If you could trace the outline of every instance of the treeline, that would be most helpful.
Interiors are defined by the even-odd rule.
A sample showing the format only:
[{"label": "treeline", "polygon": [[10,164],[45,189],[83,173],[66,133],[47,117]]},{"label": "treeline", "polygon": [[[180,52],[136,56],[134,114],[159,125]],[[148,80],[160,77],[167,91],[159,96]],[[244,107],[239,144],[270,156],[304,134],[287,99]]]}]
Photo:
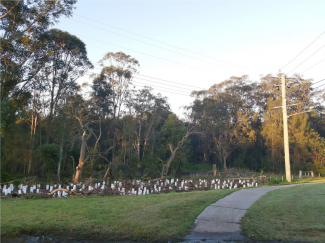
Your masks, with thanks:
[{"label": "treeline", "polygon": [[[251,81],[248,76],[234,77],[213,86],[208,90],[195,91],[191,94],[195,100],[186,107],[187,118],[185,122],[172,113],[166,98],[153,93],[150,86],[137,91],[132,84],[133,75],[139,72],[139,62],[134,58],[121,52],[105,54],[99,62],[102,68],[100,73],[92,75],[90,94],[83,94],[77,80],[88,73],[93,67],[87,56],[86,46],[79,38],[61,30],[49,28],[62,16],[72,16],[75,0],[59,1],[2,1],[1,32],[1,173],[3,182],[12,175],[20,176],[33,175],[58,180],[80,180],[81,176],[110,177],[119,179],[136,178],[156,178],[168,175],[177,175],[194,165],[208,165],[217,164],[220,169],[232,167],[245,168],[256,171],[279,172],[284,170],[282,115],[281,104],[281,91],[277,88],[282,80],[267,75],[257,82]],[[290,157],[293,171],[302,170],[313,170],[319,173],[325,173],[325,131],[324,108],[325,92],[311,88],[312,82],[296,75],[299,84],[293,84],[287,89],[288,115],[293,115],[289,119]],[[304,113],[312,107],[312,112]]]}]

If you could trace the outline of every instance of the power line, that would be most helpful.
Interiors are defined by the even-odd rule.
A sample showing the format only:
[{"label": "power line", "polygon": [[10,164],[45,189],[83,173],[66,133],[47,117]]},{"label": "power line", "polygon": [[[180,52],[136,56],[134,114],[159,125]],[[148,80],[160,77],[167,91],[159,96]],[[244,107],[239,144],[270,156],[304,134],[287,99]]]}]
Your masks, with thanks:
[{"label": "power line", "polygon": [[193,91],[193,89],[183,88],[185,87],[179,87],[171,85],[165,83],[161,83],[159,82],[146,79],[141,79],[143,78],[134,77],[137,79],[138,79],[151,82],[163,85],[168,85],[168,87],[172,87],[180,89],[185,90]]},{"label": "power line", "polygon": [[211,64],[220,66],[221,67],[225,67],[218,64],[211,62],[207,61],[191,56],[178,52],[168,49],[155,45],[139,40],[134,38],[119,34],[96,26],[79,21],[71,19],[70,20],[81,23],[82,24],[90,26],[104,31],[118,35],[126,38],[140,42],[154,47],[162,49],[168,51],[184,56],[204,62]]},{"label": "power line", "polygon": [[325,61],[325,59],[322,60],[314,65],[303,72],[302,73],[302,74],[308,71],[319,64],[320,63],[324,61]]},{"label": "power line", "polygon": [[324,45],[320,48],[306,59],[293,69],[286,74],[288,74],[294,70],[309,59],[310,58],[324,47],[325,45]]},{"label": "power line", "polygon": [[[151,82],[156,83],[163,85],[169,85],[169,87],[174,87],[179,89],[183,89],[184,91],[184,89],[188,90],[192,92],[193,90],[194,89],[190,89],[174,86],[167,84],[160,83],[153,80],[143,79],[136,77],[134,77],[134,78],[142,80]],[[141,84],[144,84],[148,86],[156,86],[162,88],[166,88],[168,87],[164,87],[158,86],[154,84],[149,84],[143,83]],[[175,91],[179,92],[182,92],[182,90],[179,90],[169,88],[167,89]],[[136,82],[140,83],[142,83],[141,82],[134,80],[131,82]],[[95,67],[97,69],[101,69],[96,67]],[[140,75],[143,76],[145,75]],[[89,70],[88,72],[90,72]],[[185,84],[184,86],[186,86]]]},{"label": "power line", "polygon": [[[169,93],[174,94],[185,96],[191,97],[192,96],[184,94],[172,92],[165,90],[164,90],[153,88],[153,90],[165,92]],[[146,85],[139,85],[137,86],[144,87],[149,87]]]},{"label": "power line", "polygon": [[176,92],[180,92],[184,94],[186,94],[186,91],[177,90],[175,89],[171,89],[167,87],[160,86],[153,84],[148,84],[141,82],[140,82],[136,80],[132,80],[132,83],[137,83],[152,87],[156,87],[170,90]]},{"label": "power line", "polygon": [[284,69],[286,66],[287,66],[293,61],[300,55],[310,46],[318,39],[325,33],[325,31],[320,35],[316,38],[316,39],[311,42],[313,43],[311,43],[305,48],[295,57],[280,70]]},{"label": "power line", "polygon": [[144,75],[136,74],[134,75],[136,75],[145,77],[159,80],[164,81],[170,83],[178,84],[181,85],[185,86],[199,89],[203,90],[207,90],[205,88],[194,86],[184,84],[176,82],[163,79],[153,77]]},{"label": "power line", "polygon": [[221,60],[208,56],[195,52],[179,47],[173,45],[160,41],[144,36],[127,30],[117,27],[101,22],[84,16],[80,15],[74,13],[74,15],[99,23],[116,29],[129,33],[130,33],[137,36],[153,41],[159,43],[175,48],[192,53],[198,55],[215,60],[232,65],[234,65],[242,68],[242,67],[236,64],[231,63]]},{"label": "power line", "polygon": [[[180,93],[170,92],[171,89],[167,90],[169,91],[165,90],[157,89],[151,86],[156,86],[154,85],[140,85],[134,84],[132,83],[139,83],[141,82],[135,81],[133,80],[131,84],[132,85],[143,87],[150,87],[154,89],[155,90],[169,93],[174,94],[176,94],[190,97],[192,96],[182,93]],[[166,88],[164,87],[160,87],[164,89]],[[173,90],[176,91],[180,91],[178,90]]]},{"label": "power line", "polygon": [[314,85],[322,81],[325,81],[325,79],[321,79],[323,80],[320,80],[312,84],[313,85]]},{"label": "power line", "polygon": [[100,42],[117,47],[131,51],[142,54],[148,56],[152,57],[169,62],[184,66],[186,66],[192,68],[198,69],[209,72],[213,72],[212,71],[203,69],[201,68],[196,67],[189,65],[176,62],[166,59],[162,58],[152,55],[141,52],[127,48],[123,47],[113,44],[99,40],[89,37],[81,35],[78,35],[95,41],[96,41]]},{"label": "power line", "polygon": [[[164,79],[156,78],[151,76],[143,75],[136,73],[132,75],[146,77],[146,78],[150,78],[166,82],[180,85],[194,88],[202,90],[206,90],[206,88],[199,87],[195,86],[188,85],[186,84],[180,83],[173,81],[166,80]],[[96,69],[100,69],[101,70],[102,68],[95,67]]]},{"label": "power line", "polygon": [[323,84],[317,87],[314,88],[319,88],[323,86],[325,86],[325,84]]}]

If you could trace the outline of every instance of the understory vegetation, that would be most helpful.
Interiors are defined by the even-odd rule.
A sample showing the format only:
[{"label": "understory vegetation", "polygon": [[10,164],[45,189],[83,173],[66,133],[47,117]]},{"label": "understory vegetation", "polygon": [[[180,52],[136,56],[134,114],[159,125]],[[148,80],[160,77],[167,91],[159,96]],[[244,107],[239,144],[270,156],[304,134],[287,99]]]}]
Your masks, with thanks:
[{"label": "understory vegetation", "polygon": [[277,240],[293,242],[323,242],[325,237],[325,207],[324,203],[325,195],[325,183],[320,184],[306,184],[269,192],[253,204],[247,211],[241,222],[242,222],[244,233],[256,240]]},{"label": "understory vegetation", "polygon": [[[281,109],[274,108],[281,106],[281,91],[277,89],[280,83],[281,72],[275,78],[270,75],[265,75],[259,80],[252,80],[246,75],[225,80],[215,80],[215,84],[207,90],[197,90],[192,92],[193,102],[185,108],[186,118],[182,119],[171,111],[167,98],[155,93],[151,87],[136,89],[132,82],[135,77],[140,76],[140,61],[123,52],[102,52],[103,58],[99,60],[100,72],[94,74],[82,85],[78,84],[78,80],[95,70],[93,64],[89,59],[85,43],[76,36],[58,29],[50,28],[62,17],[72,16],[76,1],[1,1],[2,12],[6,13],[1,20],[1,63],[0,67],[1,95],[1,182],[7,182],[16,178],[36,176],[44,180],[62,182],[71,181],[75,183],[86,178],[121,180],[130,179],[148,179],[170,176],[181,176],[183,172],[212,171],[212,165],[216,163],[218,171],[235,167],[260,172],[281,173],[284,169],[282,113]],[[317,174],[325,175],[325,147],[324,90],[311,88],[312,80],[297,74],[293,76],[300,82],[291,85],[287,91],[291,168],[296,173],[300,170],[312,170]],[[313,107],[311,112],[303,113]]]}]

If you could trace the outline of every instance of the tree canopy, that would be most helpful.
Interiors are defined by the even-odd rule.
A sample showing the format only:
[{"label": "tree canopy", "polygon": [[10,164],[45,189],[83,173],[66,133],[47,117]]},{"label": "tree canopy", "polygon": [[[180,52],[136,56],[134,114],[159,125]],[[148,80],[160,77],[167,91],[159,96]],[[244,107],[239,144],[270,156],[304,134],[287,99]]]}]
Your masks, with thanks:
[{"label": "tree canopy", "polygon": [[[50,28],[63,16],[72,16],[76,0],[46,1],[18,1],[1,1],[1,50],[0,78],[1,82],[1,172],[16,176],[35,175],[53,180],[64,180],[77,182],[88,177],[125,179],[144,178],[156,178],[164,176],[181,175],[187,165],[206,165],[212,167],[215,163],[219,169],[226,170],[230,167],[245,168],[256,171],[280,172],[284,170],[282,113],[281,108],[281,92],[277,88],[282,80],[266,75],[254,81],[245,75],[224,80],[218,80],[207,90],[192,91],[193,102],[186,107],[188,120],[182,119],[171,111],[167,98],[155,93],[150,86],[138,89],[133,85],[133,77],[140,72],[140,64],[136,58],[122,52],[107,52],[99,62],[101,66],[100,73],[92,75],[89,79],[91,91],[87,96],[83,93],[77,81],[93,68],[84,42],[76,36],[64,31]],[[312,89],[312,80],[303,78],[296,73],[295,78],[300,81],[291,85],[287,90],[289,136],[292,171],[313,170],[317,173],[325,173],[325,94],[324,89]]]}]

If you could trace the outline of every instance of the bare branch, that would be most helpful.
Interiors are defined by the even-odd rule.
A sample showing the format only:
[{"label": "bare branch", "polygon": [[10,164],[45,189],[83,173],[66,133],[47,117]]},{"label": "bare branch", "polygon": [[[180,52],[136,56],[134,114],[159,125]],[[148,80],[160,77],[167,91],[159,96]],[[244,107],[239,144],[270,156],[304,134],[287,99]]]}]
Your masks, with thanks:
[{"label": "bare branch", "polygon": [[7,10],[4,14],[0,16],[0,19],[4,18],[7,14],[8,14],[19,4],[21,0],[18,0],[15,5],[16,6],[14,6],[9,10]]}]

